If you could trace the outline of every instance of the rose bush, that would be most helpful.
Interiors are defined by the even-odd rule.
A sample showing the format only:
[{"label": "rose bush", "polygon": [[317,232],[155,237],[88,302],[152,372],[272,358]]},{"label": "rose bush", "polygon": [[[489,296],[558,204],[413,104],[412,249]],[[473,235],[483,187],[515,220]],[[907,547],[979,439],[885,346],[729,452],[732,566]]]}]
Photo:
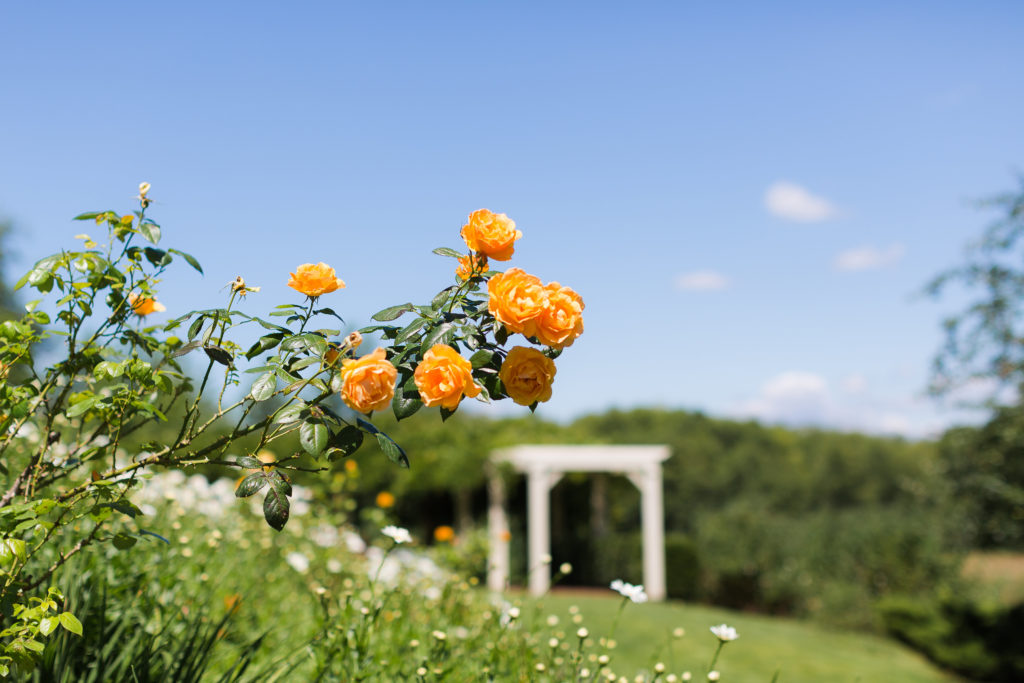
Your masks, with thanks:
[{"label": "rose bush", "polygon": [[[0,548],[7,549],[0,563],[0,624],[11,623],[18,603],[44,586],[65,563],[90,547],[108,544],[126,550],[152,533],[128,494],[153,468],[184,468],[206,465],[234,468],[242,475],[233,494],[241,499],[263,494],[262,512],[268,525],[281,531],[290,517],[294,472],[318,473],[358,451],[368,435],[393,462],[409,467],[406,451],[365,417],[390,407],[399,420],[424,407],[439,407],[442,419],[450,416],[467,396],[487,402],[508,397],[532,409],[551,396],[555,357],[582,332],[582,298],[556,283],[547,286],[515,267],[507,273],[489,272],[487,260],[509,260],[522,234],[505,214],[475,210],[461,232],[470,253],[442,247],[434,252],[461,260],[454,281],[424,305],[400,304],[373,315],[378,324],[347,335],[312,321],[341,318],[319,299],[347,286],[325,262],[302,264],[290,273],[287,285],[306,297],[301,303],[283,303],[263,318],[241,310],[241,303],[260,290],[240,277],[229,283],[227,306],[192,310],[162,323],[149,322],[166,308],[157,299],[159,284],[168,267],[181,260],[202,274],[200,263],[187,252],[161,246],[163,229],[148,216],[151,186],[141,184],[136,212],[99,211],[75,217],[106,229],[106,241],[79,234],[80,248],[64,249],[38,261],[15,286],[38,292],[21,319],[0,322],[0,477]],[[30,667],[39,640],[52,631],[46,622],[16,646],[0,632],[0,667]],[[284,439],[297,440],[298,450],[277,458],[260,458],[268,445]],[[504,349],[511,333],[521,333],[547,348]],[[263,334],[247,348],[233,338],[241,326],[259,327]],[[383,344],[367,355],[357,355],[364,334],[381,336]],[[62,340],[63,353],[37,354],[40,342]],[[159,440],[144,437],[160,421],[172,426]],[[181,360],[190,354],[201,361],[195,379]],[[331,407],[336,396],[354,413]],[[402,325],[388,324],[409,313],[414,318]],[[244,448],[243,455],[228,456],[231,447]]]}]

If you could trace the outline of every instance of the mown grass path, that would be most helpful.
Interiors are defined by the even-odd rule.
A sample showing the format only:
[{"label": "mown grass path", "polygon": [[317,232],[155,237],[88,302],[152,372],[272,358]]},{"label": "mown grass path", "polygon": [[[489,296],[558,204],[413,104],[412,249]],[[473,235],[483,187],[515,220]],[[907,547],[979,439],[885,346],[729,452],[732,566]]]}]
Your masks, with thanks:
[{"label": "mown grass path", "polygon": [[[661,661],[678,675],[687,670],[692,672],[694,681],[705,681],[706,667],[718,643],[708,628],[723,622],[738,629],[740,639],[726,644],[717,665],[723,683],[768,683],[778,668],[780,683],[872,683],[876,682],[949,683],[959,679],[936,668],[921,656],[893,641],[867,634],[833,631],[815,624],[792,619],[768,617],[676,602],[658,604],[627,604],[614,636],[618,646],[612,651],[611,669],[631,677],[639,669],[650,669],[656,661]],[[570,635],[579,627],[571,622],[569,607],[576,604],[584,618],[582,623],[596,636],[608,634],[621,600],[609,592],[609,596],[575,593],[556,593],[541,599],[540,620],[553,613],[560,618],[559,627]],[[679,626],[685,629],[685,636],[673,640],[671,631]]]}]

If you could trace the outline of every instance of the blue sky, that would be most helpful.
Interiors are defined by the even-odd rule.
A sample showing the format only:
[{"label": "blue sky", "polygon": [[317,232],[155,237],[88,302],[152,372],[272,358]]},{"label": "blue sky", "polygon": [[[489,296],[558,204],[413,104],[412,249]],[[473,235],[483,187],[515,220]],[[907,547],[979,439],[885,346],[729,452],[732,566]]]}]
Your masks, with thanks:
[{"label": "blue sky", "polygon": [[140,180],[152,182],[153,217],[164,226],[164,243],[195,253],[207,270],[203,279],[184,268],[165,279],[160,297],[173,314],[210,305],[237,274],[264,288],[246,307],[254,313],[297,298],[285,285],[288,271],[303,262],[327,261],[349,285],[331,301],[355,325],[386,305],[427,297],[450,282],[451,262],[428,253],[437,245],[461,246],[458,231],[469,211],[483,207],[509,214],[524,233],[512,265],[573,287],[586,299],[586,334],[560,359],[554,397],[541,413],[561,419],[614,406],[684,407],[714,414],[918,436],[968,416],[923,396],[942,316],[956,309],[957,298],[934,302],[913,296],[934,273],[961,260],[964,245],[993,218],[971,202],[1011,187],[1024,158],[1021,132],[1024,5],[1016,2],[962,3],[216,3],[108,3],[7,3],[0,11],[0,212],[18,226],[15,263],[21,269],[82,231],[68,219],[84,209],[128,208]]}]

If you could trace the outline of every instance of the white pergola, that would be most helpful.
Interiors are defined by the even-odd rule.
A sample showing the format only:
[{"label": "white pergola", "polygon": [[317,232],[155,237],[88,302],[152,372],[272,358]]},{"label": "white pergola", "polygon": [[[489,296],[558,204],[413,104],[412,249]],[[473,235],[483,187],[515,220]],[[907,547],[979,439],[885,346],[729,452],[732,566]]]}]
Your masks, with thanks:
[{"label": "white pergola", "polygon": [[[528,482],[528,547],[529,587],[532,594],[541,596],[550,586],[549,572],[542,566],[544,557],[550,556],[550,491],[567,472],[599,472],[623,474],[640,490],[642,502],[643,575],[645,590],[651,600],[660,601],[666,598],[665,575],[663,497],[661,463],[670,456],[668,446],[609,445],[563,446],[534,445],[498,450],[492,454],[492,464],[509,463],[516,471],[526,474]],[[488,585],[493,591],[505,590],[510,570],[509,533],[504,485],[498,467],[492,467],[489,476],[489,507],[488,516],[490,543]]]}]

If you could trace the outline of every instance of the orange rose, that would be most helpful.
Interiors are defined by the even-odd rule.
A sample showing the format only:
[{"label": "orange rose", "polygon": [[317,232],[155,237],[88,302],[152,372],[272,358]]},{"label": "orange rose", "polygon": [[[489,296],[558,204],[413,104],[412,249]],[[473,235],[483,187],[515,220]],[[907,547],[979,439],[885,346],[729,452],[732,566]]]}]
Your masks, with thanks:
[{"label": "orange rose", "polygon": [[335,291],[340,288],[345,288],[345,284],[341,279],[337,278],[335,270],[323,262],[316,264],[302,264],[297,268],[295,273],[290,273],[290,278],[287,285],[311,298]]},{"label": "orange rose", "polygon": [[436,527],[433,533],[435,540],[441,543],[445,543],[453,541],[455,537],[455,532],[451,526],[443,525]]},{"label": "orange rose", "polygon": [[551,386],[556,372],[555,362],[534,348],[517,346],[510,350],[499,371],[499,377],[504,385],[505,391],[514,402],[520,405],[529,406],[536,402],[546,402],[551,398],[552,392]]},{"label": "orange rose", "polygon": [[546,292],[540,280],[518,268],[512,268],[504,273],[495,275],[488,281],[489,302],[488,309],[495,319],[511,331],[528,337],[537,336],[536,321],[543,312],[545,306]]},{"label": "orange rose", "polygon": [[547,299],[545,308],[536,321],[536,337],[542,344],[558,349],[569,346],[583,333],[582,312],[584,308],[583,300],[575,291],[556,282],[551,282],[545,288]]},{"label": "orange rose", "polygon": [[395,502],[395,496],[387,491],[380,491],[376,497],[376,503],[379,508],[390,508],[394,506]]},{"label": "orange rose", "polygon": [[165,306],[157,301],[153,298],[144,297],[131,292],[128,296],[128,302],[134,313],[139,316],[145,316],[155,312],[161,312],[166,310]]},{"label": "orange rose", "polygon": [[486,256],[482,254],[476,254],[475,256],[471,255],[460,257],[458,261],[459,265],[456,271],[456,276],[463,280],[467,280],[474,275],[483,273],[489,270]]},{"label": "orange rose", "polygon": [[508,261],[513,254],[515,241],[523,236],[520,230],[516,230],[514,221],[510,220],[505,214],[496,214],[486,209],[481,209],[471,213],[467,224],[463,226],[461,234],[470,250],[481,253],[490,258],[501,261]]},{"label": "orange rose", "polygon": [[476,397],[482,389],[474,383],[471,373],[472,364],[451,347],[443,344],[437,344],[427,351],[422,362],[417,367],[414,374],[414,380],[424,405],[431,407],[438,405],[449,410],[455,410],[463,396]]},{"label": "orange rose", "polygon": [[393,364],[385,358],[384,348],[377,348],[374,352],[357,359],[347,359],[342,361],[341,375],[343,382],[340,396],[348,406],[357,412],[368,413],[386,408],[394,396],[397,371]]}]

